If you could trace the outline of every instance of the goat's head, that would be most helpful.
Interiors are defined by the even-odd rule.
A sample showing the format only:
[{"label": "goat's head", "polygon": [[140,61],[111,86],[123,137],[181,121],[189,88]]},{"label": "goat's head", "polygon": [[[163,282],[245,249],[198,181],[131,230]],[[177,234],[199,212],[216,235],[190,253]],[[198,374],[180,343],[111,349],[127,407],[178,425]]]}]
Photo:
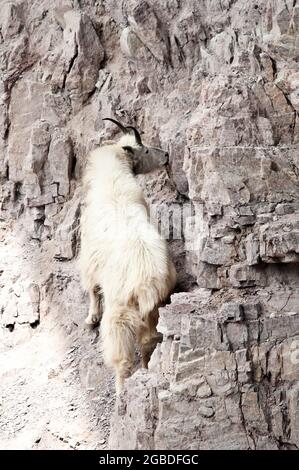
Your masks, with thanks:
[{"label": "goat's head", "polygon": [[167,164],[169,160],[169,156],[168,153],[158,148],[145,146],[142,142],[141,137],[137,129],[132,126],[124,126],[116,120],[109,118],[105,118],[102,120],[109,120],[118,126],[124,134],[119,141],[119,143],[133,164],[133,170],[135,174],[141,174],[148,173]]}]

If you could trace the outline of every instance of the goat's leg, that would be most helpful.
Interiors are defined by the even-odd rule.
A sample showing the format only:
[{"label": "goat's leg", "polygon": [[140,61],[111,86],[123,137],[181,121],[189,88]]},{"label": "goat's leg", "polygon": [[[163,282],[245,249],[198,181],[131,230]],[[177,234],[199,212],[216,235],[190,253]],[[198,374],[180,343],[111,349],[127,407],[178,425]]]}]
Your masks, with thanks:
[{"label": "goat's leg", "polygon": [[142,323],[137,312],[125,306],[117,306],[109,310],[105,310],[103,316],[101,324],[101,334],[103,353],[105,364],[113,367],[116,377],[116,393],[119,394],[122,390],[125,379],[131,375],[135,361],[135,347],[134,347],[137,329],[139,329],[139,324]]},{"label": "goat's leg", "polygon": [[129,377],[131,375],[134,363],[132,360],[123,359],[115,365],[115,372],[116,370],[115,381],[116,393],[118,396],[121,392],[123,388],[125,379]]},{"label": "goat's leg", "polygon": [[145,320],[145,324],[144,328],[141,328],[138,334],[138,341],[142,358],[142,367],[148,368],[148,364],[152,354],[158,343],[162,341],[163,337],[162,334],[157,331],[157,325],[159,316],[158,311],[158,307],[149,314]]},{"label": "goat's leg", "polygon": [[102,296],[98,287],[96,285],[95,287],[89,290],[89,296],[90,300],[89,311],[88,315],[85,320],[85,324],[92,326],[97,326],[99,323],[101,319],[102,315]]}]

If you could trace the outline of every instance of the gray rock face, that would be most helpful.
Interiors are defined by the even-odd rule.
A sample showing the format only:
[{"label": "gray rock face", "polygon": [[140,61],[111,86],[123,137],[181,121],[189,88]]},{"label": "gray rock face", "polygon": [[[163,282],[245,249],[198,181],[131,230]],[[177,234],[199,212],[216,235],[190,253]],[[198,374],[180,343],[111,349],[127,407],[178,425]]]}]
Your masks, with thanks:
[{"label": "gray rock face", "polygon": [[0,199],[1,209],[0,260],[1,384],[6,390],[0,419],[1,447],[42,448],[102,448],[107,438],[109,415],[114,397],[110,373],[102,367],[96,335],[82,330],[88,302],[81,288],[75,259],[78,252],[82,170],[89,150],[117,135],[114,125],[101,122],[103,117],[113,116],[144,131],[144,140],[169,150],[170,170],[138,178],[152,209],[169,239],[169,244],[179,275],[177,292],[160,312],[159,328],[164,338],[151,359],[149,371],[138,370],[129,380],[113,411],[109,447],[121,449],[296,449],[299,445],[298,417],[299,377],[299,72],[299,3],[294,0],[278,0],[274,2],[216,1],[101,1],[77,0],[28,2],[24,0],[2,1],[0,24]]}]

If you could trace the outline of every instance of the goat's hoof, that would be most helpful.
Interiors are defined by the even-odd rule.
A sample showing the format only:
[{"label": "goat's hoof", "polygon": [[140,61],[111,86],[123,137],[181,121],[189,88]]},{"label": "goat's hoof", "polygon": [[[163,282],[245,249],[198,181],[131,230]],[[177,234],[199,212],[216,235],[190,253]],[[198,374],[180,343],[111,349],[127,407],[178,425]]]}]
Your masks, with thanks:
[{"label": "goat's hoof", "polygon": [[96,330],[97,325],[93,324],[85,324],[84,327],[85,330],[89,332],[91,332],[95,330]]},{"label": "goat's hoof", "polygon": [[90,315],[92,316],[88,316],[85,320],[85,323],[88,327],[92,329],[98,326],[100,321],[100,319],[99,317],[95,315]]},{"label": "goat's hoof", "polygon": [[158,332],[157,333],[156,339],[157,343],[162,343],[163,339],[163,334]]}]

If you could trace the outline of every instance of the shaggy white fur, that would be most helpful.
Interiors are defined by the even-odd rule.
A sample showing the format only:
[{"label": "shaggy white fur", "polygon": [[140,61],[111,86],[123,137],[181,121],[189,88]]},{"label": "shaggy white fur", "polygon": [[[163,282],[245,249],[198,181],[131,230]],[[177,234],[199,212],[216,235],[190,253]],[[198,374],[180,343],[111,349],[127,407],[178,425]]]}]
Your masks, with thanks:
[{"label": "shaggy white fur", "polygon": [[[81,244],[80,263],[83,285],[90,295],[90,307],[86,322],[92,324],[98,322],[102,316],[100,331],[105,364],[115,367],[116,383],[117,394],[121,391],[125,378],[129,376],[134,364],[134,344],[136,338],[140,348],[145,368],[160,337],[156,329],[158,318],[158,307],[168,296],[176,283],[176,271],[169,257],[166,242],[160,236],[157,229],[149,220],[148,209],[141,190],[133,174],[134,154],[139,148],[134,136],[125,134],[118,143],[104,146],[93,151],[90,155],[85,173],[83,188],[85,200],[81,218]],[[151,166],[162,166],[159,158],[153,157]]]}]

